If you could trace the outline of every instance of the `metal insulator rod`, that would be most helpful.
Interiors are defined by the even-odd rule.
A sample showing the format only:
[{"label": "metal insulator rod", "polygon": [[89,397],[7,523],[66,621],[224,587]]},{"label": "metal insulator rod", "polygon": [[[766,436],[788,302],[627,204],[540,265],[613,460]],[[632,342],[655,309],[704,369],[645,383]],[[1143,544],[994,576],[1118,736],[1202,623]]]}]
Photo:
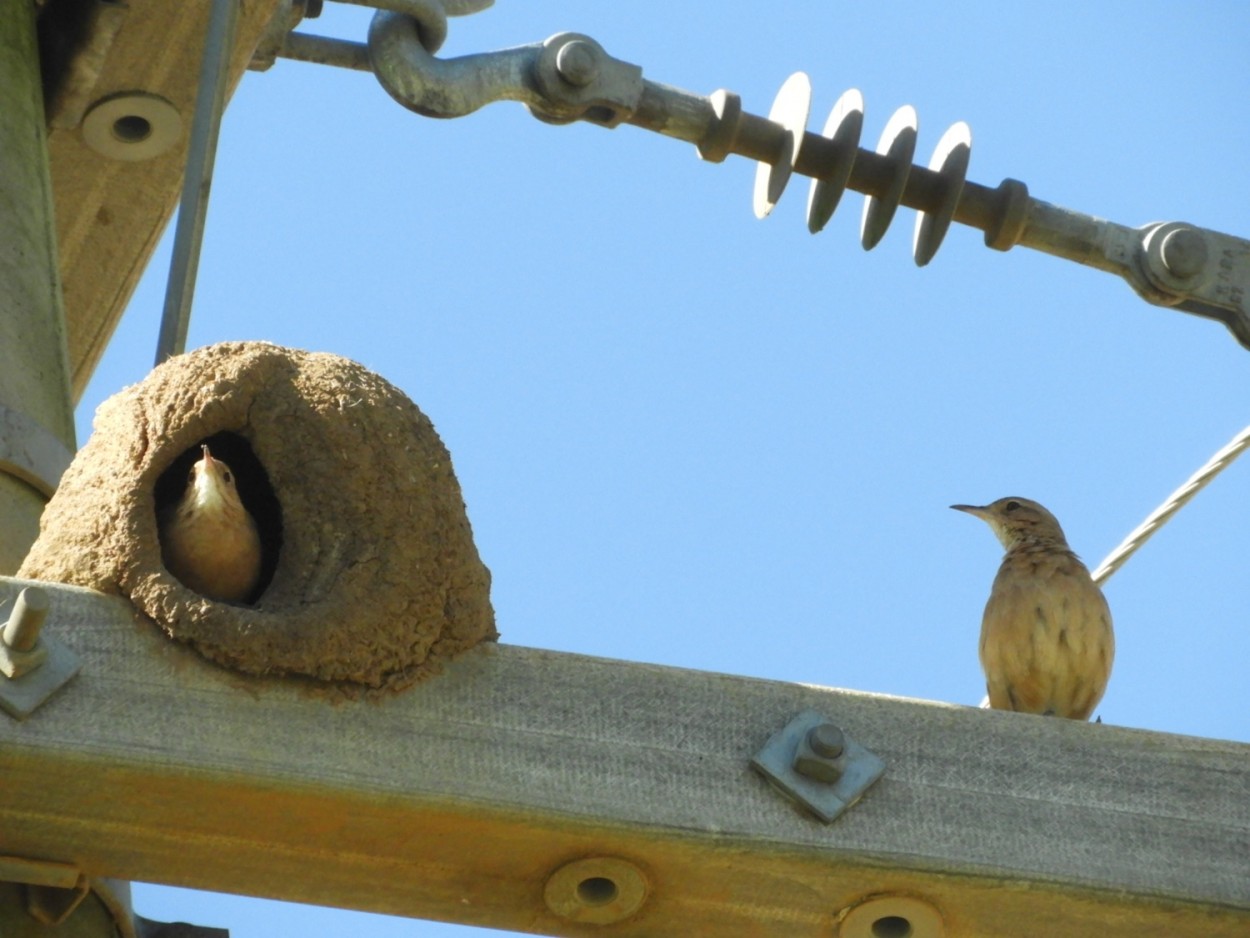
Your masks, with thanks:
[{"label": "metal insulator rod", "polygon": [[279,57],[316,64],[327,65],[361,71],[373,71],[366,44],[296,32],[286,36],[282,46],[274,52]]},{"label": "metal insulator rod", "polygon": [[[696,145],[702,159],[717,163],[732,153],[760,163],[753,202],[758,217],[769,214],[794,172],[816,179],[808,195],[808,227],[814,234],[824,226],[846,188],[868,195],[860,239],[866,249],[880,241],[900,204],[920,211],[913,240],[913,257],[919,266],[932,259],[952,221],[982,230],[988,247],[1005,251],[1018,244],[1119,275],[1147,301],[1223,322],[1243,345],[1250,346],[1250,241],[1176,222],[1129,228],[1032,199],[1024,183],[1009,178],[993,188],[966,181],[972,134],[962,122],[947,129],[927,166],[911,165],[918,128],[911,108],[900,108],[888,124],[875,151],[858,146],[863,114],[861,95],[853,90],[839,99],[823,134],[805,130],[812,86],[801,72],[785,82],[767,118],[744,111],[737,95],[723,90],[706,97],[643,78],[641,67],[611,57],[591,36],[565,32],[531,45],[450,59],[433,57],[440,40],[417,15],[382,11],[375,15],[369,33],[370,62],[380,83],[401,105],[427,117],[458,118],[496,100],[520,100],[539,119],[559,125],[582,119],[610,128],[626,123]],[[437,0],[386,0],[390,9],[428,4]]]}]

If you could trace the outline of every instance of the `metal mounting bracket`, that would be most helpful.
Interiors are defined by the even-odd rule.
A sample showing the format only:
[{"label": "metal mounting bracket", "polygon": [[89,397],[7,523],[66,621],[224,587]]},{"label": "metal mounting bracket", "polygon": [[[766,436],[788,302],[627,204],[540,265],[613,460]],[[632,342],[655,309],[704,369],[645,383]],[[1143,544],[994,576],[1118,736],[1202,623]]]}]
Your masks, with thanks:
[{"label": "metal mounting bracket", "polygon": [[30,485],[49,499],[54,493],[62,475],[72,460],[73,453],[59,438],[26,415],[0,404],[0,473],[11,475]]},{"label": "metal mounting bracket", "polygon": [[816,711],[808,710],[799,713],[783,728],[773,735],[751,761],[752,766],[788,799],[809,811],[825,823],[830,823],[858,801],[863,795],[884,773],[886,766],[882,759],[844,734],[835,724]]},{"label": "metal mounting bracket", "polygon": [[53,927],[65,922],[80,904],[90,890],[88,879],[75,864],[22,857],[0,856],[0,881],[19,883],[26,887],[26,904],[28,914],[42,925]]}]

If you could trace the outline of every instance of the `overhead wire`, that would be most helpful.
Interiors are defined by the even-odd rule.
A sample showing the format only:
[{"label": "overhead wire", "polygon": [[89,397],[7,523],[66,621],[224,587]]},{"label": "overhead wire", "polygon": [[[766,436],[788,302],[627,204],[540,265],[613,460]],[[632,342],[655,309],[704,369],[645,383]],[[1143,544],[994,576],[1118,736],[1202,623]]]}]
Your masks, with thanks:
[{"label": "overhead wire", "polygon": [[1102,562],[1092,574],[1093,581],[1100,585],[1115,572],[1169,520],[1185,505],[1250,446],[1250,425],[1241,431],[1177,489],[1114,549]]}]

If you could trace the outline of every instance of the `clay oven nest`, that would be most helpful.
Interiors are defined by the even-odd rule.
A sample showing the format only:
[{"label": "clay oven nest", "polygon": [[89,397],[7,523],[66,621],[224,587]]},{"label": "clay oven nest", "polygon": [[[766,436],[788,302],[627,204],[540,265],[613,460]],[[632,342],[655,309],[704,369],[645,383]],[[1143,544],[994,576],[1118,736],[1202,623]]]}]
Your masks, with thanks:
[{"label": "clay oven nest", "polygon": [[[383,379],[348,359],[254,342],[222,343],[171,359],[99,407],[91,439],[74,460],[42,517],[40,536],[18,574],[121,594],[165,631],[219,664],[250,674],[291,674],[368,689],[404,687],[436,668],[439,661],[497,635],[489,595],[490,574],[478,557],[449,455],[427,418],[404,394]],[[162,566],[157,516],[179,497],[203,442],[233,468],[240,495],[260,528],[263,551],[261,579],[247,604],[214,602],[187,588]]]}]

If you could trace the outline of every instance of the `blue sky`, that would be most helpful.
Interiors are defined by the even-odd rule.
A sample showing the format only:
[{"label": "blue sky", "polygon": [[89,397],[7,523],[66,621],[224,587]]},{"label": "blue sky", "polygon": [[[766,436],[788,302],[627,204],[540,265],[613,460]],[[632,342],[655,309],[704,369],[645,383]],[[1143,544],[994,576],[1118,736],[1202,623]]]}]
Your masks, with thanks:
[{"label": "blue sky", "polygon": [[[630,127],[546,126],[508,102],[455,121],[430,121],[399,108],[368,75],[286,62],[245,77],[225,117],[188,347],[254,338],[358,359],[403,389],[431,417],[452,454],[482,557],[493,572],[497,620],[505,643],[973,705],[984,691],[976,653],[980,614],[1001,551],[986,526],[946,507],[1016,494],[1040,500],[1060,518],[1074,547],[1092,567],[1196,468],[1250,421],[1250,355],[1218,324],[1148,305],[1115,277],[1019,247],[1005,254],[985,249],[979,232],[956,225],[927,269],[911,263],[912,212],[903,208],[879,247],[865,254],[857,240],[862,197],[850,192],[824,234],[809,236],[804,221],[807,179],[796,178],[770,219],[751,215],[752,163],[703,164],[690,146]],[[1131,226],[1172,219],[1250,237],[1248,5],[1235,2],[772,4],[576,3],[500,0],[497,7],[452,24],[444,57],[526,44],[567,29],[587,33],[654,80],[704,94],[728,87],[761,114],[791,71],[812,75],[816,130],[844,89],[863,90],[867,147],[900,104],[917,107],[923,164],[948,125],[963,119],[973,128],[972,181],[1024,180],[1036,198]],[[1117,664],[1099,714],[1113,724],[1250,742],[1245,556],[1250,460],[1232,466],[1110,580],[1106,590],[1117,628]],[[135,908],[151,918],[229,927],[234,938],[268,935],[471,936],[483,930],[138,885]],[[80,442],[100,401],[150,369],[168,267],[168,238],[150,267],[79,409]],[[369,13],[332,4],[306,31],[363,39]]]}]

